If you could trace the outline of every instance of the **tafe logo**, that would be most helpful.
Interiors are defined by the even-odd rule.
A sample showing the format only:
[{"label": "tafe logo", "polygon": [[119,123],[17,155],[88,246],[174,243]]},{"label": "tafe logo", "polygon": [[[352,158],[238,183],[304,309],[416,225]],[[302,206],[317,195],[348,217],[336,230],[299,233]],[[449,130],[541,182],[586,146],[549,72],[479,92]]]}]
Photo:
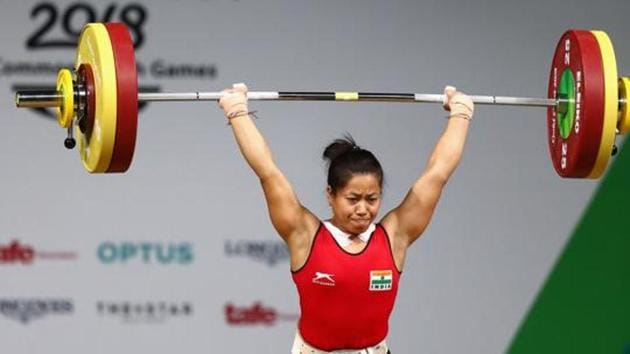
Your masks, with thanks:
[{"label": "tafe logo", "polygon": [[28,264],[32,263],[35,256],[34,250],[31,246],[25,245],[21,245],[18,241],[14,240],[8,245],[0,245],[0,263],[17,263]]},{"label": "tafe logo", "polygon": [[229,302],[225,306],[225,310],[226,322],[230,325],[235,326],[252,325],[261,324],[267,326],[275,325],[278,320],[295,322],[300,316],[293,314],[284,314],[280,313],[273,307],[264,306],[259,300],[251,306],[238,307]]},{"label": "tafe logo", "polygon": [[0,264],[18,264],[29,265],[33,263],[35,259],[58,260],[71,260],[77,258],[76,252],[64,251],[36,251],[32,246],[21,243],[17,240],[13,240],[9,244],[5,245],[0,244]]}]

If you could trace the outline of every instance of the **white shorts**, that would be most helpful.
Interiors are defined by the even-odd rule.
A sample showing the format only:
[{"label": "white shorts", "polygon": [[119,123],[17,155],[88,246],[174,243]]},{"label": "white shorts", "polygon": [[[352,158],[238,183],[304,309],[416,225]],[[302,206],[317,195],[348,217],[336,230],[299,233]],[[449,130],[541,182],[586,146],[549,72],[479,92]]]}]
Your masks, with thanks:
[{"label": "white shorts", "polygon": [[337,350],[329,352],[317,349],[313,347],[304,341],[300,334],[298,329],[296,333],[294,341],[291,352],[291,354],[388,354],[388,348],[385,339],[379,343],[373,346],[367,348],[359,349]]}]

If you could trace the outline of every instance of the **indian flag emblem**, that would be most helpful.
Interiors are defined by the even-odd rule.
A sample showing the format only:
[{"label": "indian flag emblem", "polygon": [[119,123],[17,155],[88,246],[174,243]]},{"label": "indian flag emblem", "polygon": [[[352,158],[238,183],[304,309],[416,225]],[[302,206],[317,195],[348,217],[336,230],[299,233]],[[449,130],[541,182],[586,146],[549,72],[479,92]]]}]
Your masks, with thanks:
[{"label": "indian flag emblem", "polygon": [[393,279],[391,270],[374,270],[370,272],[370,282],[369,291],[386,291],[391,290],[392,286],[392,281]]}]

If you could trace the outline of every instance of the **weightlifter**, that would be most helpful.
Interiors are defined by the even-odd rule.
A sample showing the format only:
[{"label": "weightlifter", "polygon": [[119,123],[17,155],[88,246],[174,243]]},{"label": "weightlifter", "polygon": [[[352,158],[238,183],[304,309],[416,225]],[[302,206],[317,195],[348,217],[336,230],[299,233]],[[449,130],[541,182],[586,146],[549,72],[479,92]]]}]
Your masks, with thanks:
[{"label": "weightlifter", "polygon": [[274,162],[271,151],[250,116],[247,97],[247,87],[243,84],[235,84],[232,88],[224,90],[219,103],[232,128],[241,153],[261,182],[272,224],[288,246],[292,276],[299,294],[301,314],[291,353],[390,353],[386,341],[389,317],[393,308],[407,249],[420,237],[428,225],[444,187],[458,165],[463,153],[468,128],[474,112],[473,102],[468,96],[450,87],[445,88],[444,108],[450,113],[444,132],[438,141],[421,175],[400,204],[375,223],[380,207],[384,175],[379,162],[371,152],[358,146],[350,136],[336,140],[325,148],[322,156],[328,163],[326,195],[333,215],[324,222],[301,204],[287,179]]}]

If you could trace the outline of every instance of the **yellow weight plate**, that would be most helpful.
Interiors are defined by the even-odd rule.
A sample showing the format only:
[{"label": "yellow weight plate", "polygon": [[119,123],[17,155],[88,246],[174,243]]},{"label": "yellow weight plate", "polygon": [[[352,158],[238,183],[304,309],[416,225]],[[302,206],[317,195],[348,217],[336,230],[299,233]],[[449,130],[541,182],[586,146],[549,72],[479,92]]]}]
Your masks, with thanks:
[{"label": "yellow weight plate", "polygon": [[91,67],[94,79],[95,107],[93,129],[86,135],[77,127],[76,131],[79,142],[80,153],[81,159],[86,170],[92,173],[99,173],[106,172],[110,164],[116,135],[117,90],[115,64],[111,41],[105,26],[99,23],[90,23],[83,28],[80,36],[75,63],[76,70],[82,64],[87,64]]},{"label": "yellow weight plate", "polygon": [[605,97],[604,110],[604,124],[602,132],[602,137],[596,162],[594,168],[587,177],[593,179],[599,178],[603,173],[610,158],[616,134],[618,103],[617,66],[612,42],[606,33],[602,31],[591,31],[596,38],[600,48],[602,56],[604,79],[604,93]]},{"label": "yellow weight plate", "polygon": [[69,70],[64,68],[59,70],[57,78],[56,90],[61,93],[63,97],[61,106],[56,109],[58,123],[62,128],[67,128],[70,124],[74,115],[74,96],[72,74]]},{"label": "yellow weight plate", "polygon": [[619,111],[618,121],[617,126],[621,134],[626,134],[630,129],[630,111],[628,97],[630,94],[630,79],[626,77],[621,77],[619,80],[619,98],[625,101],[622,107]]}]

